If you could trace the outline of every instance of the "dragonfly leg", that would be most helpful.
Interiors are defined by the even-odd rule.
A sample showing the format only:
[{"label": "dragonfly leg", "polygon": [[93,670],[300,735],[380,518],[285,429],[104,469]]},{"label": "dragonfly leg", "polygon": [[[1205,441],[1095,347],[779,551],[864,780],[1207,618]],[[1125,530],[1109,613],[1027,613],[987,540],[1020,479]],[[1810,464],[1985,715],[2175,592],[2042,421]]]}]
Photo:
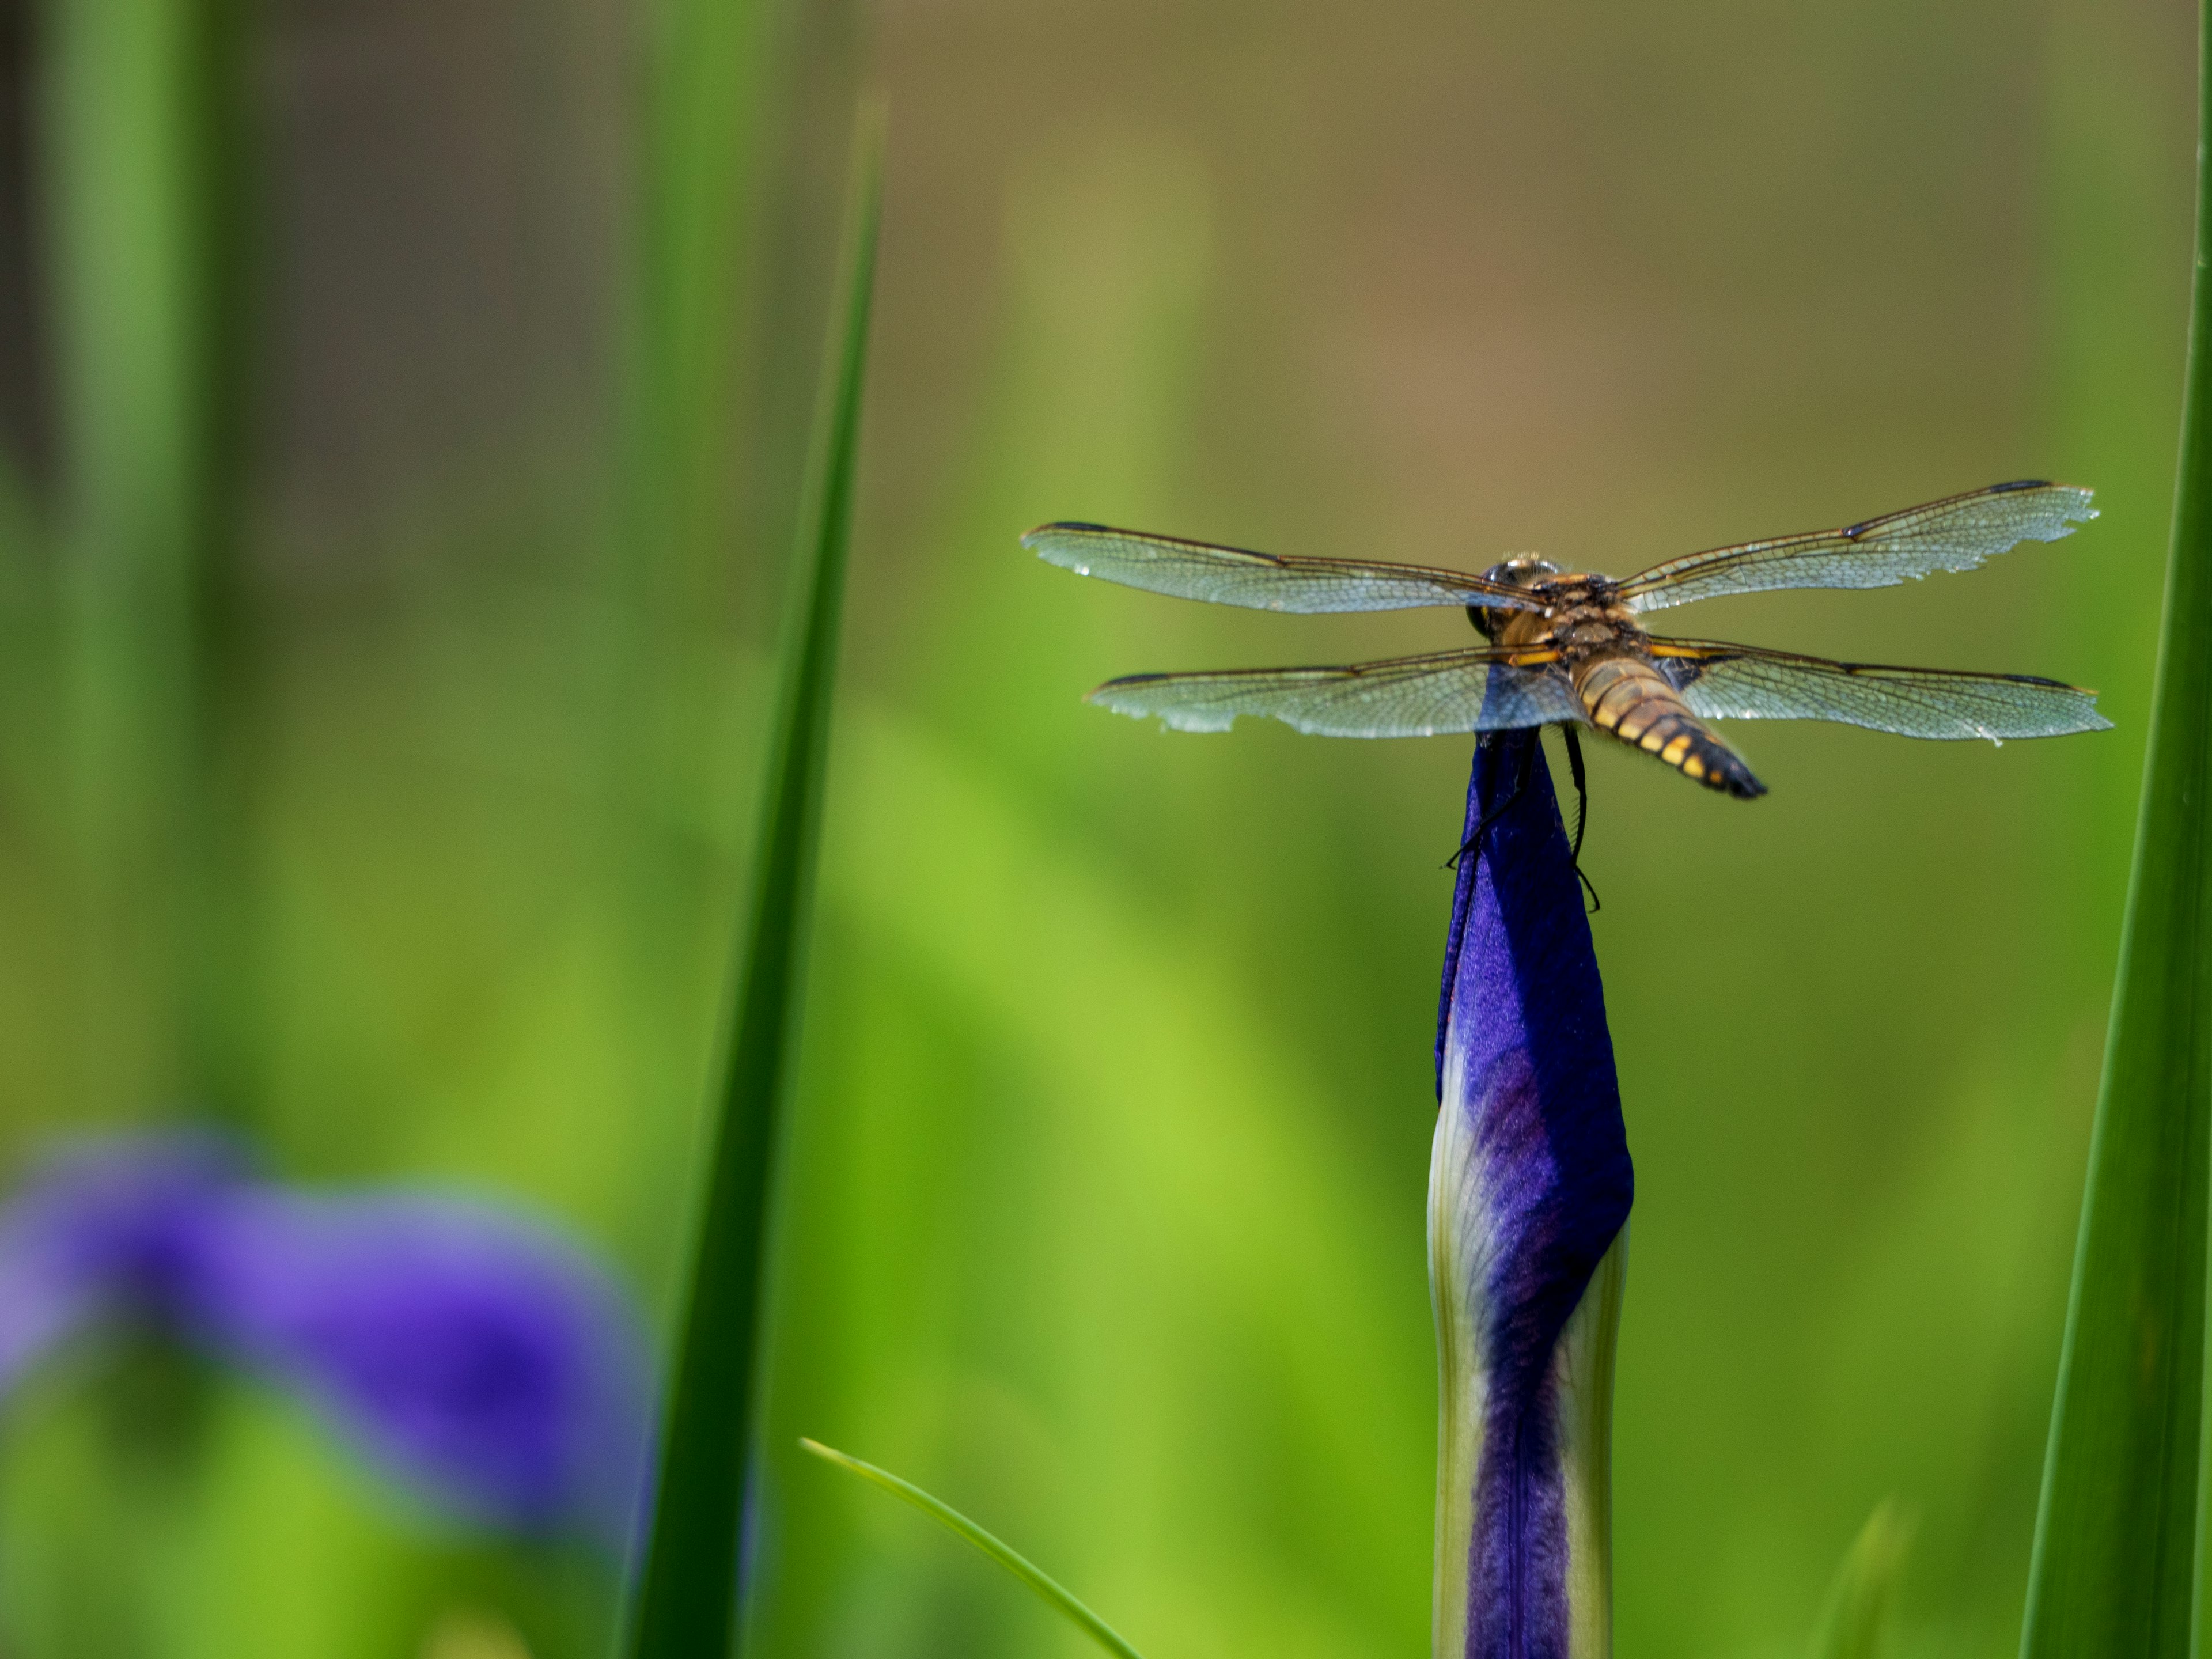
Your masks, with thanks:
[{"label": "dragonfly leg", "polygon": [[1489,827],[1514,805],[1530,781],[1537,753],[1540,747],[1540,735],[1532,732],[1528,735],[1514,786],[1504,799],[1484,816],[1471,836],[1445,863],[1443,868],[1455,870],[1462,859],[1480,848]]},{"label": "dragonfly leg", "polygon": [[1563,724],[1561,729],[1570,767],[1571,779],[1577,794],[1577,811],[1571,855],[1578,866],[1586,824],[1588,800],[1585,765],[1577,734],[1571,724]]},{"label": "dragonfly leg", "polygon": [[1561,729],[1570,767],[1571,781],[1577,793],[1577,811],[1571,854],[1575,872],[1590,898],[1590,914],[1596,914],[1602,907],[1592,881],[1578,863],[1587,821],[1588,796],[1585,766],[1577,733],[1572,723],[1563,724]]}]

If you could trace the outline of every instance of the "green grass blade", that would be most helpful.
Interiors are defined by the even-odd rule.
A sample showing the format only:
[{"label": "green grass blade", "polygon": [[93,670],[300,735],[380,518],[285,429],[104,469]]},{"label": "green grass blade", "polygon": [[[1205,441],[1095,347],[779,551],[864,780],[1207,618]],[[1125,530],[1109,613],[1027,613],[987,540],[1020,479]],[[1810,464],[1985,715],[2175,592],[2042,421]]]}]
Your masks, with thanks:
[{"label": "green grass blade", "polygon": [[739,1540],[750,1472],[767,1230],[782,1101],[797,1042],[854,483],[880,192],[880,126],[869,120],[860,136],[842,270],[842,329],[827,366],[807,513],[803,520],[785,643],[783,684],[764,793],[750,913],[741,945],[708,1182],[664,1427],[652,1531],[631,1615],[629,1651],[635,1659],[720,1659],[739,1625]]},{"label": "green grass blade", "polygon": [[[49,0],[40,14],[40,230],[55,316],[54,366],[62,464],[57,499],[76,876],[87,912],[80,938],[82,1024],[96,1036],[85,1054],[86,1106],[104,1110],[157,1097],[224,1110],[246,1091],[252,1018],[239,1006],[245,975],[234,917],[243,877],[234,714],[246,692],[241,540],[246,409],[246,42],[241,0]],[[167,972],[151,1011],[127,1000],[149,916]],[[114,1030],[152,1025],[152,1075],[120,1069]]]},{"label": "green grass blade", "polygon": [[719,564],[728,540],[729,454],[737,389],[732,372],[745,276],[742,236],[750,203],[767,8],[744,0],[653,0],[642,8],[647,24],[625,369],[621,489],[631,599],[647,606],[647,624],[681,623],[670,609],[720,592]]},{"label": "green grass blade", "polygon": [[1881,1650],[1895,1583],[1910,1541],[1911,1526],[1895,1500],[1885,1500],[1874,1510],[1838,1568],[1808,1652],[1809,1659],[1873,1659]]},{"label": "green grass blade", "polygon": [[[671,937],[690,926],[696,824],[713,815],[712,713],[726,657],[734,547],[776,546],[750,528],[785,523],[795,503],[740,511],[758,477],[745,384],[764,355],[748,327],[762,276],[759,167],[776,9],[761,0],[642,0],[636,10],[641,44],[618,395],[605,594],[594,637],[609,716],[599,735],[609,895],[614,902],[631,1052],[623,1060],[646,1110],[676,1109],[696,1085],[691,1066],[670,1064],[690,1014],[669,970]],[[776,419],[777,448],[782,459],[784,421]]]},{"label": "green grass blade", "polygon": [[2023,1641],[2026,1659],[2081,1656],[2183,1656],[2191,1647],[2202,1432],[2209,1117],[2212,1117],[2212,230],[2202,156],[2208,116],[2201,84],[2197,248],[2178,482],[2154,699],[2127,908],[2032,1564]]},{"label": "green grass blade", "polygon": [[805,1450],[863,1479],[908,1503],[969,1544],[1032,1589],[1042,1599],[1118,1659],[1141,1659],[1136,1650],[1106,1622],[1045,1572],[986,1529],[921,1488],[883,1469],[812,1440],[802,1438],[799,1443]]}]

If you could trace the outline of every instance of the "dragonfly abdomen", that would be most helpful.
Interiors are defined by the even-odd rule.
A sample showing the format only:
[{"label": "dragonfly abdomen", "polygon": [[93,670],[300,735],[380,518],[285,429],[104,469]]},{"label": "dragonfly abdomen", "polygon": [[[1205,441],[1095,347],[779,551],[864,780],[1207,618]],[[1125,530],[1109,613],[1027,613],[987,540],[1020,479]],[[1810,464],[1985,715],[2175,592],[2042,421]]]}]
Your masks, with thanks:
[{"label": "dragonfly abdomen", "polygon": [[1690,711],[1673,685],[1656,665],[1638,657],[1613,656],[1581,665],[1575,675],[1577,694],[1590,723],[1622,741],[1646,751],[1708,787],[1747,799],[1763,794],[1766,789],[1739,757]]}]

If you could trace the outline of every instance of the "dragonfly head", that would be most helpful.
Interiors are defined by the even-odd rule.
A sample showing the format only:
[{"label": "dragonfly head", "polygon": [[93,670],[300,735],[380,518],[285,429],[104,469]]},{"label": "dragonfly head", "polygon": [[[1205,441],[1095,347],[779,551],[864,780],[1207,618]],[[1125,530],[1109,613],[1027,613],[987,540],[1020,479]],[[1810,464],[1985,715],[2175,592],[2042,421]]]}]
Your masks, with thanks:
[{"label": "dragonfly head", "polygon": [[[1519,555],[1494,565],[1481,573],[1484,580],[1521,586],[1532,586],[1547,579],[1559,574],[1561,568],[1535,554]],[[1501,607],[1468,605],[1468,613],[1475,628],[1487,638],[1496,640],[1513,611]]]}]

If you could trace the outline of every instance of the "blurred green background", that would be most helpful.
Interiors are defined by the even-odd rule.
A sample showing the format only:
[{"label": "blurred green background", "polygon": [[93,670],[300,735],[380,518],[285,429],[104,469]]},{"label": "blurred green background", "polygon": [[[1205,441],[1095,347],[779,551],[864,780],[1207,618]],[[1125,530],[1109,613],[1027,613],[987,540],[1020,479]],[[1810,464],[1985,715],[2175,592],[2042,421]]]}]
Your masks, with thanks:
[{"label": "blurred green background", "polygon": [[[546,0],[52,0],[0,18],[0,1153],[17,1169],[55,1132],[206,1115],[243,1127],[299,1178],[460,1180],[546,1205],[615,1254],[660,1315],[671,1299],[745,846],[854,87],[880,84],[891,106],[888,209],[807,1054],[785,1191],[757,1638],[768,1654],[1073,1654],[1080,1639],[943,1538],[792,1450],[807,1432],[917,1479],[1026,1549],[1158,1659],[1418,1653],[1426,1646],[1435,1382],[1423,1256],[1434,1000],[1469,745],[1164,736],[1079,704],[1110,673],[1382,655],[1463,638],[1447,614],[1300,620],[1221,612],[1070,580],[1015,544],[1040,520],[1090,518],[1284,550],[1480,565],[1521,549],[1620,574],[1712,543],[1834,523],[2019,475],[2094,484],[2105,517],[2070,541],[1904,591],[1723,601],[1681,630],[1870,659],[2045,672],[2102,688],[2111,734],[1991,751],[1814,726],[1736,728],[1772,795],[1748,807],[1600,751],[1586,854],[1639,1189],[1619,1382],[1615,1550],[1620,1651],[1649,1658],[1794,1653],[1858,1523],[1892,1492],[1917,1516],[1897,1650],[1994,1656],[2014,1644],[2148,709],[2187,295],[2191,16],[2146,4],[1481,7],[897,0],[878,10]],[[406,1507],[285,1402],[234,1382],[93,1356],[43,1378],[0,1419],[0,1655],[564,1656],[603,1650],[617,1583],[602,1562],[467,1535]]]}]

